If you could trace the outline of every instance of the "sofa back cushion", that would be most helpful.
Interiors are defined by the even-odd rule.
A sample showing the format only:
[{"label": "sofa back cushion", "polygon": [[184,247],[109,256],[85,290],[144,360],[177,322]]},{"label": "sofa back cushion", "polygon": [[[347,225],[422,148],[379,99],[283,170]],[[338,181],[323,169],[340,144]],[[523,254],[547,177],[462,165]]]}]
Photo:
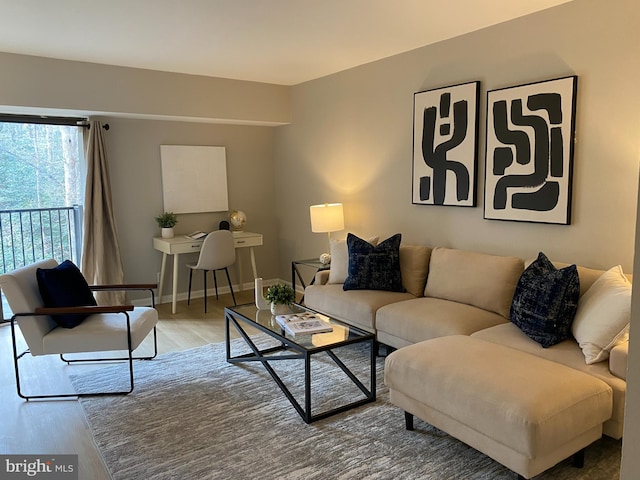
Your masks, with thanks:
[{"label": "sofa back cushion", "polygon": [[[330,251],[331,259],[329,275],[327,283],[332,284],[343,284],[348,275],[348,268],[349,260],[348,249],[346,239],[338,240],[330,239]],[[374,246],[378,244],[379,236],[367,238],[368,243]]]},{"label": "sofa back cushion", "polygon": [[406,291],[417,297],[421,297],[424,293],[429,267],[429,262],[431,254],[431,248],[423,245],[406,245],[400,244],[400,267],[402,279],[402,283]]},{"label": "sofa back cushion", "polygon": [[432,250],[430,259],[429,272],[425,289],[425,296],[445,299],[471,305],[496,313],[508,319],[514,292],[519,279],[524,269],[524,261],[517,257],[492,255],[462,250],[441,247],[437,247]]},{"label": "sofa back cushion", "polygon": [[[580,296],[587,292],[593,284],[605,271],[605,270],[591,268],[577,265],[578,274],[580,283]],[[570,263],[554,261],[552,260],[554,266],[559,269],[571,265]],[[529,259],[525,261],[525,267],[529,266],[535,259]],[[625,277],[632,283],[633,274],[625,274]]]}]

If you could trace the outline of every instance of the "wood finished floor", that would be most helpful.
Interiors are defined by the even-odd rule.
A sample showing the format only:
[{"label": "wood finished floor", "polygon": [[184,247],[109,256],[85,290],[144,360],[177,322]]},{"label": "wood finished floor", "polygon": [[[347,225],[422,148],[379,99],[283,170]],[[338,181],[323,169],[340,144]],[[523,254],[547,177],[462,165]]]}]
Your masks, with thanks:
[{"label": "wood finished floor", "polygon": [[[81,407],[76,400],[25,401],[16,394],[11,342],[11,329],[3,325],[0,329],[0,398],[0,454],[79,454],[79,480],[101,480],[110,478],[90,433]],[[225,341],[224,306],[232,304],[231,295],[221,295],[218,302],[213,296],[208,298],[208,313],[204,314],[203,299],[194,299],[188,307],[185,302],[178,302],[177,314],[171,315],[171,303],[157,306],[160,319],[158,326],[158,354],[198,347],[206,344]],[[30,357],[25,360],[30,362],[24,376],[21,363],[22,390],[27,391],[27,386],[33,389],[50,389],[71,388],[67,374],[97,367],[77,365],[67,366],[54,356],[34,358]],[[237,303],[250,303],[253,299],[253,290],[236,293]],[[151,346],[147,341],[141,348],[147,350]],[[47,374],[43,375],[46,367]]]}]

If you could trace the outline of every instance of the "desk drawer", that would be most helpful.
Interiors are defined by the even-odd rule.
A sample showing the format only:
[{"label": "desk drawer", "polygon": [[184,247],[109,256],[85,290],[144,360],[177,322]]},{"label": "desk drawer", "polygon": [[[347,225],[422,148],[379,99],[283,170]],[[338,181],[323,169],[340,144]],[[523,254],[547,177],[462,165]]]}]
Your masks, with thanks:
[{"label": "desk drawer", "polygon": [[172,244],[168,253],[173,254],[180,254],[196,252],[200,252],[203,242],[202,241],[198,242],[188,242],[176,244]]},{"label": "desk drawer", "polygon": [[155,249],[170,255],[195,252],[200,252],[203,241],[191,241],[182,237],[176,237],[169,239],[165,239],[157,237],[153,239],[153,245]]},{"label": "desk drawer", "polygon": [[234,246],[237,248],[247,247],[258,246],[262,245],[262,235],[252,236],[234,238]]}]

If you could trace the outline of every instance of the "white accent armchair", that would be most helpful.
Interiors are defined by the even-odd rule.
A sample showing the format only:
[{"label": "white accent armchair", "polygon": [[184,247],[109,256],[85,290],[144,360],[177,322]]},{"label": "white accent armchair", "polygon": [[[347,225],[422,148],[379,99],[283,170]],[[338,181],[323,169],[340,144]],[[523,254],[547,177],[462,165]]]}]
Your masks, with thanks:
[{"label": "white accent armchair", "polygon": [[[14,314],[11,320],[11,327],[17,394],[26,400],[33,399],[72,397],[91,395],[128,394],[134,390],[133,359],[151,360],[157,355],[156,325],[158,321],[158,314],[154,307],[153,289],[156,284],[141,284],[88,286],[92,290],[149,290],[152,296],[151,301],[152,307],[135,307],[131,305],[111,306],[89,306],[45,308],[39,288],[36,273],[38,269],[52,269],[58,265],[55,260],[50,259],[31,264],[0,276],[0,286]],[[27,352],[34,356],[56,354],[67,363],[123,360],[129,363],[129,388],[122,391],[60,393],[27,395],[22,392],[19,366],[20,360]],[[118,358],[67,359],[64,354],[109,351],[127,351],[126,357]],[[75,328],[62,328],[50,316],[59,314],[80,314],[89,315]],[[152,356],[134,357],[132,352],[138,347],[152,330],[154,349]],[[25,352],[18,353],[16,326],[20,329],[28,348]]]}]

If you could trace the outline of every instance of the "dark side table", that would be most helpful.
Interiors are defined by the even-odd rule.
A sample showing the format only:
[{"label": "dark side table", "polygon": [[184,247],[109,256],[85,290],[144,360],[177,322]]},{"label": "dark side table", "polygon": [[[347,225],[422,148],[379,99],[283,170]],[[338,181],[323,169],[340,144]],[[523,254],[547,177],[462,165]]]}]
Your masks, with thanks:
[{"label": "dark side table", "polygon": [[[315,275],[318,271],[330,269],[330,265],[321,263],[318,258],[312,259],[296,260],[292,261],[292,286],[295,292],[296,288],[296,278],[299,280],[303,288],[306,288],[307,284],[305,284],[304,278],[299,268],[300,266],[307,267],[313,269],[313,276],[309,285],[313,284],[315,280]],[[304,299],[304,293],[302,297],[299,301],[299,303],[303,303]]]}]

